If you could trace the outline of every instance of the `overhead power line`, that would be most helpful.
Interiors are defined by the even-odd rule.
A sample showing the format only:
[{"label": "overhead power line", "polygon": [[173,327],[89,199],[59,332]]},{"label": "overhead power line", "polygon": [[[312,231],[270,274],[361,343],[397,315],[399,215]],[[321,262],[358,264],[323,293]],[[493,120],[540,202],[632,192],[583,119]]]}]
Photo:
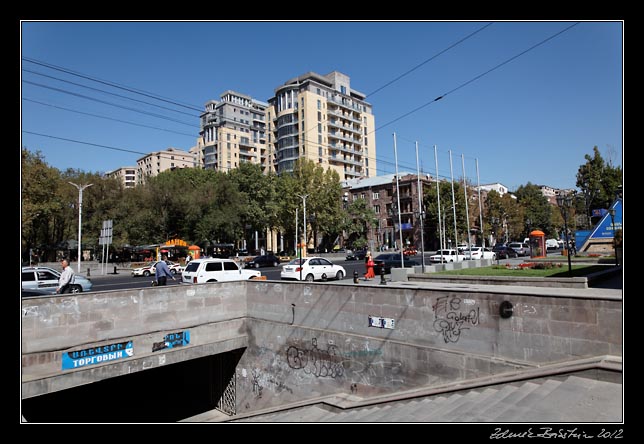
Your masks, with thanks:
[{"label": "overhead power line", "polygon": [[110,102],[81,94],[66,90],[26,80],[23,80],[23,83],[25,83],[44,88],[71,95],[93,101],[124,109],[131,111],[140,113],[155,117],[162,119],[171,121],[192,127],[198,127],[198,126],[165,116],[163,115],[141,110]]},{"label": "overhead power line", "polygon": [[103,119],[114,121],[131,125],[136,126],[148,128],[172,133],[186,136],[195,137],[198,135],[194,134],[184,133],[163,128],[127,121],[106,116],[75,110],[51,104],[46,103],[31,99],[22,97],[22,100],[46,106],[71,112],[98,118]]},{"label": "overhead power line", "polygon": [[108,81],[76,72],[66,68],[61,67],[34,59],[27,57],[22,57],[22,60],[31,63],[46,67],[55,70],[96,82],[137,94],[138,94],[164,102],[173,104],[177,106],[197,111],[201,113],[204,110],[191,105],[186,105],[181,103],[156,94],[133,88],[123,86],[114,82]]},{"label": "overhead power line", "polygon": [[373,132],[377,131],[412,114],[429,105],[442,99],[448,95],[476,81],[499,68],[507,64],[523,55],[544,44],[554,38],[569,30],[580,23],[577,22],[552,35],[514,56],[496,65],[490,69],[480,74],[452,89],[440,95],[434,99],[424,104],[419,106],[408,112],[384,124],[372,131]]},{"label": "overhead power line", "polygon": [[55,80],[88,89],[102,93],[125,99],[152,106],[166,110],[178,113],[187,115],[193,117],[200,117],[200,115],[195,115],[194,113],[190,113],[183,111],[181,111],[149,102],[137,99],[123,95],[115,93],[101,89],[92,87],[63,79],[23,68],[22,71],[30,73]]},{"label": "overhead power line", "polygon": [[464,37],[458,41],[417,65],[380,87],[375,90],[366,96],[372,96],[381,90],[392,84],[414,71],[427,63],[464,42],[466,40],[485,29],[493,24],[493,21]]}]

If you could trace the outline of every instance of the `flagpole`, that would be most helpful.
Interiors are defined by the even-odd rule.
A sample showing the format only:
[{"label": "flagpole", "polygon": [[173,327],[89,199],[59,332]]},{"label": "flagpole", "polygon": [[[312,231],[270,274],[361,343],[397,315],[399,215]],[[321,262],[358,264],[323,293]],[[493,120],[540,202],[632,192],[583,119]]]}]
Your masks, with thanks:
[{"label": "flagpole", "polygon": [[481,190],[479,174],[478,159],[477,157],[476,160],[477,183],[478,191],[478,195],[479,213],[479,217],[480,229],[482,241],[482,247],[484,250],[485,246],[485,241],[483,225],[482,211]]},{"label": "flagpole", "polygon": [[423,217],[424,219],[423,191],[420,176],[419,162],[418,149],[418,144],[417,140],[415,144],[416,150],[417,174],[417,188],[419,203],[420,234],[421,242],[422,271],[424,274],[425,270],[424,244],[424,230]]},{"label": "flagpole", "polygon": [[403,269],[404,267],[403,239],[402,232],[401,212],[400,201],[399,178],[397,155],[396,138],[396,134],[393,132],[394,151],[395,157],[396,181],[397,207],[398,207],[398,223],[399,232],[400,244],[401,266]]},{"label": "flagpole", "polygon": [[436,169],[436,179],[435,177],[436,183],[437,192],[438,214],[439,236],[439,247],[441,258],[441,264],[443,261],[443,234],[441,222],[441,211],[440,196],[439,179],[438,164],[437,151],[437,147],[438,146],[434,145],[434,150]]},{"label": "flagpole", "polygon": [[454,232],[455,240],[455,245],[457,263],[459,258],[458,253],[457,229],[455,200],[454,187],[453,169],[452,160],[452,153],[449,149],[450,166],[451,180],[451,184],[453,208],[454,225],[455,233]]},{"label": "flagpole", "polygon": [[472,258],[471,245],[470,233],[469,212],[468,200],[467,193],[466,176],[464,162],[464,156],[465,155],[461,154],[462,163],[463,179],[464,190],[465,204],[466,215],[467,227],[467,240],[470,257],[470,259]]}]

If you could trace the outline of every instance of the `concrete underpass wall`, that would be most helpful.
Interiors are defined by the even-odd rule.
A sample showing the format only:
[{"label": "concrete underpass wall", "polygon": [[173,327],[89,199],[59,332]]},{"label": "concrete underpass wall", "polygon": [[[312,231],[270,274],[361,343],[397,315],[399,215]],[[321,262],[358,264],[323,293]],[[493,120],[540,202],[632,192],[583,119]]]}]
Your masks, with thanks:
[{"label": "concrete underpass wall", "polygon": [[[556,296],[474,293],[459,289],[444,291],[416,288],[272,282],[247,283],[249,346],[237,366],[237,413],[338,393],[364,395],[392,392],[500,373],[524,367],[582,357],[622,354],[622,301]],[[369,315],[393,319],[393,328],[369,327]],[[499,314],[500,303],[507,300],[515,306],[513,316],[503,320]]]},{"label": "concrete underpass wall", "polygon": [[27,398],[138,371],[242,348],[247,346],[246,306],[245,287],[243,282],[232,283],[170,286],[135,290],[102,292],[22,299],[22,397]]},{"label": "concrete underpass wall", "polygon": [[[547,296],[524,294],[478,292],[456,287],[442,291],[400,285],[372,286],[343,283],[309,283],[260,281],[177,286],[22,299],[22,398],[27,398],[105,379],[195,358],[246,348],[236,368],[236,405],[238,413],[329,394],[354,394],[362,396],[451,382],[574,358],[622,354],[622,301],[578,296]],[[63,358],[85,351],[87,359],[98,346],[112,347],[129,343],[131,353],[100,362],[69,369],[63,368]],[[514,306],[513,316],[504,320],[499,315],[500,302],[509,300]],[[386,329],[369,325],[369,315],[394,321]]]}]

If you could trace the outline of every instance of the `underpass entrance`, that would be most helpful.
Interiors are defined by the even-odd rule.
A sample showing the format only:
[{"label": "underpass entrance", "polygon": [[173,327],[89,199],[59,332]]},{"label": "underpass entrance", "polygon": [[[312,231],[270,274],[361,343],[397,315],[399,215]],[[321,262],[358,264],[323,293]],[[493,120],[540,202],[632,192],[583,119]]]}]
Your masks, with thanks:
[{"label": "underpass entrance", "polygon": [[235,414],[235,368],[244,351],[242,349],[173,364],[116,377],[44,395],[22,400],[22,415],[27,422],[65,423],[69,422],[84,423],[127,422],[131,423],[150,422],[175,422],[216,408],[229,415]]}]

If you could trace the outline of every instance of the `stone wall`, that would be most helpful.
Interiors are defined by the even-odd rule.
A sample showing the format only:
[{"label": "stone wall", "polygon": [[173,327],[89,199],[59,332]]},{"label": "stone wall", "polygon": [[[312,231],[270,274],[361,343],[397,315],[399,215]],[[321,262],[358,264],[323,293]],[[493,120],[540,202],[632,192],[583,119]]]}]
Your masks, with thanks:
[{"label": "stone wall", "polygon": [[[300,401],[327,394],[366,394],[387,393],[485,376],[576,358],[622,354],[622,300],[568,295],[561,289],[555,295],[519,294],[467,290],[456,286],[447,290],[432,290],[408,285],[367,286],[342,283],[250,282],[174,286],[26,299],[22,300],[22,364],[23,398],[168,364],[237,349],[245,349],[236,369],[236,396],[238,412],[250,411],[291,401]],[[107,347],[107,359],[77,368],[64,368],[65,357]],[[111,348],[127,344],[131,353],[114,360],[109,359]],[[505,320],[499,315],[502,301],[513,303],[513,315]]]}]

